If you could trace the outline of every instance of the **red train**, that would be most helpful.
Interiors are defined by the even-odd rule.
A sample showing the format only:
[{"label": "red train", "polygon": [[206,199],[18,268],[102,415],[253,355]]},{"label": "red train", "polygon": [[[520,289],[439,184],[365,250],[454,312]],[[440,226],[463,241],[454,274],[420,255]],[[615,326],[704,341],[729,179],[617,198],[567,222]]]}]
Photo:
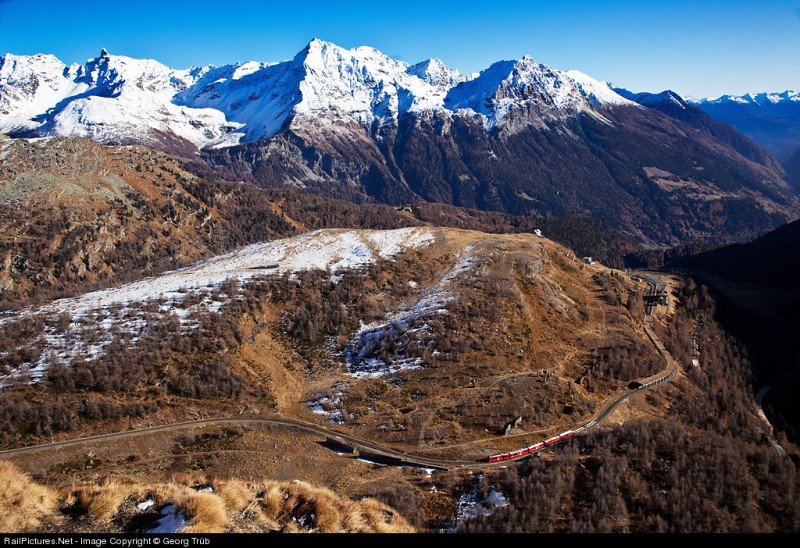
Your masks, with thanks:
[{"label": "red train", "polygon": [[570,438],[574,435],[574,431],[569,430],[562,433],[530,446],[505,453],[489,456],[487,460],[489,462],[496,462],[516,459],[526,455],[535,453],[544,448],[553,445]]}]

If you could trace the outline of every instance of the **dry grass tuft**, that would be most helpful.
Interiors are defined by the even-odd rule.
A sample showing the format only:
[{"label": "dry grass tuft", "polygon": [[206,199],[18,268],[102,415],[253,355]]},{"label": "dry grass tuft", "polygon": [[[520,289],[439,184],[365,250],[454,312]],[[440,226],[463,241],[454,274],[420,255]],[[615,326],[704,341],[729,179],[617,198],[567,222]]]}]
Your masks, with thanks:
[{"label": "dry grass tuft", "polygon": [[0,461],[0,477],[4,478],[0,484],[0,532],[9,533],[28,532],[35,531],[47,517],[52,517],[58,501],[56,493],[45,487],[37,484],[8,461]]},{"label": "dry grass tuft", "polygon": [[[67,515],[89,515],[92,523],[101,524],[103,532],[107,532],[108,524],[113,519],[122,526],[142,515],[135,507],[136,502],[152,497],[157,508],[170,503],[183,512],[188,521],[185,533],[218,533],[227,531],[338,532],[413,532],[413,528],[391,508],[377,501],[369,499],[358,502],[341,497],[331,490],[296,481],[292,483],[269,481],[254,485],[238,480],[225,480],[190,474],[176,476],[174,483],[146,484],[122,478],[105,478],[96,484],[75,486],[60,493],[61,509],[63,513],[59,513],[59,494],[35,483],[9,463],[0,461],[0,477],[5,478],[0,487],[0,532],[35,532],[46,520],[53,523]],[[198,491],[193,487],[212,484],[215,491]]]},{"label": "dry grass tuft", "polygon": [[285,491],[280,485],[274,482],[266,482],[263,489],[263,497],[261,504],[264,514],[270,519],[277,521],[279,513],[281,512],[285,498]]},{"label": "dry grass tuft", "polygon": [[268,521],[276,523],[278,530],[285,532],[320,532],[324,533],[345,532],[367,533],[372,532],[413,532],[414,530],[405,520],[389,507],[375,500],[356,502],[341,497],[329,489],[310,485],[299,481],[295,481],[289,484],[272,482],[265,484],[261,492],[260,506]]},{"label": "dry grass tuft", "polygon": [[350,502],[345,513],[344,514],[342,524],[343,530],[356,533],[364,533],[370,531],[367,521],[361,511],[359,503],[354,502]]},{"label": "dry grass tuft", "polygon": [[199,492],[188,495],[184,501],[176,501],[177,507],[183,509],[186,517],[190,520],[184,532],[189,533],[219,533],[225,531],[225,527],[228,522],[228,516],[222,498],[211,492]]},{"label": "dry grass tuft", "polygon": [[99,485],[82,487],[66,496],[66,500],[74,500],[79,510],[101,522],[109,521],[115,516],[120,506],[125,499],[127,494],[125,487],[117,481],[110,479],[103,479]]},{"label": "dry grass tuft", "polygon": [[253,501],[254,496],[247,484],[239,480],[230,480],[225,482],[217,481],[214,489],[224,501],[225,507],[228,511],[232,511],[239,512],[243,511],[249,507]]},{"label": "dry grass tuft", "polygon": [[400,533],[413,532],[414,530],[403,518],[388,506],[374,499],[365,499],[360,504],[367,521],[372,532],[383,533]]},{"label": "dry grass tuft", "polygon": [[332,533],[344,531],[342,516],[342,504],[337,504],[337,500],[330,496],[326,493],[322,498],[321,496],[317,503],[317,513],[316,522],[317,530],[322,533]]}]

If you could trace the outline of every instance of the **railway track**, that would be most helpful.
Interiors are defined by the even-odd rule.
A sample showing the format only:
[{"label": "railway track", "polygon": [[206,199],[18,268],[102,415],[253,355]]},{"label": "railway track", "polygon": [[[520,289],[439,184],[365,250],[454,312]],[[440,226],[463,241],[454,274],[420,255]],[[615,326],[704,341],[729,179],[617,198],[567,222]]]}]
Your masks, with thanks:
[{"label": "railway track", "polygon": [[[56,451],[70,447],[148,435],[161,432],[173,432],[190,428],[222,424],[283,427],[324,437],[329,445],[345,449],[349,453],[358,453],[362,458],[383,464],[447,470],[453,468],[481,468],[497,466],[519,459],[508,459],[497,462],[434,458],[393,449],[333,429],[278,415],[240,415],[201,419],[145,428],[97,435],[1,451],[0,458],[17,457],[47,451]],[[666,363],[666,369],[660,373],[640,381],[638,387],[630,389],[609,401],[596,416],[587,422],[572,429],[573,435],[580,435],[599,425],[620,405],[630,398],[672,379],[677,371],[673,358],[652,330],[649,324],[652,320],[648,315],[644,327],[646,334]],[[521,458],[529,458],[530,453]]]}]

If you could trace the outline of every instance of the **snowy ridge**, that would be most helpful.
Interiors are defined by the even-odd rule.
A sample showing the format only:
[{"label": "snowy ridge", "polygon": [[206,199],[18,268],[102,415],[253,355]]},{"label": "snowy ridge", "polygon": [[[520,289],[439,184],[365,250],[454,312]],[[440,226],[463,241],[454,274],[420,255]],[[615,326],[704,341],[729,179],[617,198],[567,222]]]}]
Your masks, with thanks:
[{"label": "snowy ridge", "polygon": [[[61,299],[37,308],[22,310],[12,317],[0,318],[0,324],[34,316],[49,318],[67,316],[69,338],[47,326],[41,334],[45,349],[37,362],[24,364],[28,375],[34,381],[42,378],[52,357],[68,364],[77,356],[101,357],[112,339],[104,335],[86,343],[80,338],[83,320],[107,335],[114,327],[129,334],[133,342],[147,327],[146,314],[141,311],[141,304],[157,302],[160,315],[174,315],[182,328],[193,329],[192,313],[205,311],[214,312],[236,295],[221,293],[220,286],[231,279],[240,282],[259,276],[291,274],[299,271],[319,269],[334,273],[348,269],[356,269],[376,261],[378,257],[389,259],[406,250],[430,245],[434,240],[432,232],[425,228],[406,228],[386,231],[321,230],[287,239],[251,245],[237,251],[209,259],[188,267],[114,288],[89,293],[75,298]],[[199,302],[188,307],[182,303],[193,295]],[[0,387],[9,379],[0,376]]]},{"label": "snowy ridge", "polygon": [[772,104],[773,105],[783,103],[800,103],[800,91],[788,90],[779,93],[773,92],[764,92],[756,94],[750,93],[743,95],[723,95],[715,98],[711,97],[704,98],[697,100],[687,98],[687,102],[700,105],[705,104],[723,104],[727,103],[756,105],[761,106]]},{"label": "snowy ridge", "polygon": [[461,82],[471,79],[477,75],[471,77],[463,75],[458,70],[449,69],[441,60],[433,58],[422,62],[412,66],[408,67],[407,72],[440,89],[445,90],[457,85]]},{"label": "snowy ridge", "polygon": [[174,70],[152,60],[141,60],[120,56],[112,56],[103,50],[100,57],[90,60],[83,66],[75,65],[69,68],[52,56],[39,55],[27,57],[9,55],[3,56],[0,80],[0,131],[8,133],[31,131],[39,135],[85,136],[106,143],[138,143],[158,145],[158,132],[181,138],[197,147],[238,143],[240,135],[229,135],[240,126],[228,122],[222,112],[206,108],[192,109],[172,104],[175,94],[188,87],[206,69]]},{"label": "snowy ridge", "polygon": [[176,138],[197,148],[222,147],[271,137],[295,119],[335,121],[345,116],[367,129],[397,124],[398,117],[432,111],[483,116],[487,130],[503,124],[513,111],[535,111],[542,120],[556,119],[599,108],[636,105],[614,93],[609,86],[576,71],[561,72],[537,63],[527,56],[518,61],[500,61],[477,75],[465,76],[435,58],[413,65],[393,59],[370,47],[347,49],[315,38],[291,60],[276,63],[252,62],[176,70],[157,62],[107,54],[104,49],[99,57],[69,68],[52,55],[16,56],[8,54],[0,59],[0,132],[19,135],[83,135],[105,143],[139,143],[154,146]]},{"label": "snowy ridge", "polygon": [[674,108],[676,107],[682,110],[686,110],[688,100],[683,98],[671,90],[666,90],[659,93],[651,93],[645,92],[635,93],[623,88],[614,88],[614,91],[621,96],[635,102],[640,105],[657,108],[660,106],[668,105]]},{"label": "snowy ridge", "polygon": [[334,273],[341,269],[358,268],[376,260],[370,245],[374,239],[388,247],[377,252],[384,258],[389,258],[406,249],[425,246],[433,242],[433,235],[425,228],[406,228],[384,232],[376,237],[375,231],[354,231],[320,230],[287,239],[250,245],[240,250],[216,257],[182,269],[115,288],[93,292],[76,298],[59,300],[35,310],[36,313],[51,314],[66,312],[73,314],[82,314],[94,309],[133,302],[143,302],[173,295],[178,295],[190,290],[214,288],[232,277],[241,281],[266,273],[282,274],[314,269],[329,270]]},{"label": "snowy ridge", "polygon": [[292,60],[270,65],[249,63],[245,65],[210,70],[191,87],[175,97],[177,103],[193,107],[211,107],[225,113],[228,119],[244,125],[245,140],[254,140],[275,135],[292,115],[302,114],[308,117],[329,117],[350,116],[365,127],[376,121],[395,122],[401,114],[441,109],[446,88],[464,79],[458,72],[447,69],[441,62],[433,60],[410,67],[406,63],[389,58],[373,48],[361,47],[350,50],[315,39]]},{"label": "snowy ridge", "polygon": [[607,82],[600,82],[581,72],[576,70],[569,70],[564,73],[572,79],[576,86],[591,103],[596,106],[610,106],[614,105],[637,106],[634,102],[627,99],[617,93],[613,89]]},{"label": "snowy ridge", "polygon": [[36,118],[57,105],[63,98],[83,93],[88,87],[78,80],[79,66],[68,67],[52,55],[17,56],[8,54],[0,59],[0,132],[9,133],[34,129],[40,125]]}]

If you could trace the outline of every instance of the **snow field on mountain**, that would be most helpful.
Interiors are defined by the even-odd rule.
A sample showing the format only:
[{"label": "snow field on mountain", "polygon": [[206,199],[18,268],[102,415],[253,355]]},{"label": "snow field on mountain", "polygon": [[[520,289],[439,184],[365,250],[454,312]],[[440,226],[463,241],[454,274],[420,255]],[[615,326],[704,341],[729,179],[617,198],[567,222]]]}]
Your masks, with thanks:
[{"label": "snow field on mountain", "polygon": [[414,333],[424,332],[430,329],[424,319],[435,315],[447,313],[447,305],[455,299],[455,295],[450,289],[451,284],[459,277],[469,272],[475,267],[477,260],[473,253],[474,249],[471,245],[465,247],[455,266],[437,283],[425,289],[417,299],[408,306],[388,315],[384,321],[362,325],[348,344],[343,353],[350,375],[357,378],[366,377],[384,377],[405,370],[416,369],[422,367],[422,360],[418,358],[411,358],[401,354],[390,356],[388,364],[382,357],[373,356],[382,346],[384,340],[402,341],[402,338]]},{"label": "snow field on mountain", "polygon": [[114,288],[89,293],[77,298],[59,300],[35,310],[39,314],[57,314],[65,312],[75,315],[84,314],[91,310],[134,302],[145,302],[161,298],[179,298],[183,292],[204,288],[211,289],[225,281],[234,278],[241,281],[267,273],[280,275],[310,269],[330,270],[334,274],[340,269],[358,268],[376,260],[371,245],[381,244],[387,248],[378,248],[375,253],[384,258],[389,258],[406,249],[429,245],[434,239],[429,230],[422,228],[405,228],[385,232],[376,236],[374,231],[352,231],[320,230],[291,238],[251,245],[236,251],[215,257],[188,267]]},{"label": "snow field on mountain", "polygon": [[316,39],[292,59],[278,63],[249,62],[219,67],[195,67],[185,70],[174,70],[153,60],[141,60],[102,52],[99,57],[69,68],[52,55],[0,56],[0,113],[0,132],[31,131],[43,135],[84,135],[106,143],[127,142],[155,145],[168,133],[200,148],[228,146],[272,137],[295,115],[323,120],[347,117],[368,128],[375,122],[394,125],[405,114],[432,111],[482,116],[486,130],[503,124],[511,110],[533,102],[552,119],[599,107],[633,104],[613,92],[609,86],[576,71],[562,72],[534,62],[529,56],[517,61],[499,61],[480,73],[465,76],[433,58],[414,65],[390,58],[370,46],[347,49]]}]

